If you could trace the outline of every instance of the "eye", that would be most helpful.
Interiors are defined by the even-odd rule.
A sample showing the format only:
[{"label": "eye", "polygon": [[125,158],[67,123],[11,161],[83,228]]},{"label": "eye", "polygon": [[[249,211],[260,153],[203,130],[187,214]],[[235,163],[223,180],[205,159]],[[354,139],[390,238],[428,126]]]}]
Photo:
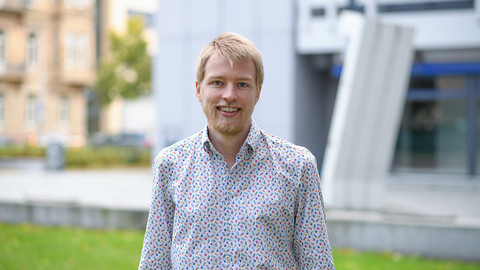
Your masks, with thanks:
[{"label": "eye", "polygon": [[212,81],[211,84],[218,86],[222,85],[222,82],[217,80],[216,81]]},{"label": "eye", "polygon": [[242,82],[238,84],[238,86],[243,88],[248,86],[248,84],[243,82]]}]

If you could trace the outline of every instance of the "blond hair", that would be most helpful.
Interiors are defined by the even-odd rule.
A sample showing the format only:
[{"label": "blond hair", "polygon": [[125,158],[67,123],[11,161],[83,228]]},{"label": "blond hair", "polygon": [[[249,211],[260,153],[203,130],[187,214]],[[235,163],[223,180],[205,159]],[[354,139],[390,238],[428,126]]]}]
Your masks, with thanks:
[{"label": "blond hair", "polygon": [[239,34],[225,31],[203,48],[197,60],[196,67],[196,79],[200,84],[203,80],[205,75],[205,70],[208,59],[213,55],[216,54],[229,61],[230,65],[233,66],[238,63],[244,63],[251,60],[255,66],[257,87],[263,84],[264,75],[262,58],[259,51],[251,41]]}]

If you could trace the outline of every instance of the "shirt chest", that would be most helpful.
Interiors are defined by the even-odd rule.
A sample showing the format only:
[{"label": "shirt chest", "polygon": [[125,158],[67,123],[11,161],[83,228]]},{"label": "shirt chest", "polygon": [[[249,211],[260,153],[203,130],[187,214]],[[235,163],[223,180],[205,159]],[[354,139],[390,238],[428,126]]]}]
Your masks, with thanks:
[{"label": "shirt chest", "polygon": [[298,180],[295,175],[280,169],[278,165],[270,159],[264,158],[238,162],[230,171],[221,160],[213,160],[203,159],[198,162],[192,162],[188,168],[183,170],[174,177],[172,186],[173,196],[177,211],[184,217],[177,222],[209,222],[229,220],[236,223],[241,223],[247,226],[258,222],[269,223],[290,223],[295,213],[298,185]]}]

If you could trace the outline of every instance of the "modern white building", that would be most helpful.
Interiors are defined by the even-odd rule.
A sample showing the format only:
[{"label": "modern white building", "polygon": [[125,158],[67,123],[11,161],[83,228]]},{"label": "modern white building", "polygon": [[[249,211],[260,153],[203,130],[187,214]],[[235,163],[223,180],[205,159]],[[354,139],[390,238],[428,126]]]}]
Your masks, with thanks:
[{"label": "modern white building", "polygon": [[[157,122],[157,151],[202,129],[206,122],[195,95],[195,61],[202,47],[223,31],[238,32],[253,41],[262,53],[265,67],[265,79],[260,100],[255,109],[254,118],[261,128],[311,150],[316,157],[321,172],[344,59],[344,51],[348,40],[338,29],[339,14],[345,9],[360,12],[368,19],[414,29],[414,53],[407,93],[403,102],[402,118],[392,145],[391,163],[383,208],[376,212],[355,207],[338,210],[327,208],[330,235],[333,246],[375,250],[390,250],[437,257],[476,260],[480,257],[480,212],[473,209],[480,196],[480,0],[254,0],[232,1],[211,0],[197,1],[191,0],[175,1],[161,0],[155,22],[158,35],[158,51],[155,57],[153,72]],[[381,128],[376,128],[370,144],[385,134]],[[455,196],[456,202],[446,199],[449,195]]]},{"label": "modern white building", "polygon": [[200,130],[205,124],[204,116],[194,94],[194,69],[196,58],[204,45],[223,31],[239,32],[254,42],[263,54],[266,75],[261,98],[253,117],[262,128],[286,139],[308,147],[316,156],[321,169],[342,63],[346,39],[338,30],[338,19],[340,11],[347,9],[359,11],[369,18],[414,28],[415,58],[400,131],[392,168],[396,172],[446,174],[478,176],[480,172],[480,92],[479,88],[480,62],[480,0],[439,0],[433,1],[411,0],[292,0],[200,1],[166,1],[160,1],[155,28],[158,32],[158,53],[155,58],[153,79],[157,102],[157,115],[158,149]]},{"label": "modern white building", "polygon": [[154,87],[157,98],[158,131],[159,149],[198,131],[205,126],[205,118],[195,95],[195,63],[202,48],[220,33],[225,31],[238,32],[253,41],[262,53],[266,74],[260,100],[255,109],[254,117],[259,126],[288,140],[294,140],[295,136],[295,41],[294,34],[295,30],[294,1],[252,1],[221,1],[210,0],[206,1],[160,1],[156,22],[158,33],[159,48],[154,61]]}]

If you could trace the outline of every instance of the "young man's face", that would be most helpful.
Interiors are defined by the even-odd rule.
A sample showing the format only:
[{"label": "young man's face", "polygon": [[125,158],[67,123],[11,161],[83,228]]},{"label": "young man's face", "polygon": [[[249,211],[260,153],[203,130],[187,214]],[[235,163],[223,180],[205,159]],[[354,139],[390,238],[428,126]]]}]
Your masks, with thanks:
[{"label": "young man's face", "polygon": [[232,67],[229,62],[220,56],[213,54],[207,62],[205,69],[204,80],[200,83],[196,81],[196,93],[198,100],[202,103],[202,108],[206,116],[208,127],[224,135],[236,135],[243,131],[248,132],[251,122],[251,117],[255,105],[259,98],[261,89],[261,85],[257,87],[256,82],[256,74],[255,67],[252,61],[245,63],[237,63]]}]

